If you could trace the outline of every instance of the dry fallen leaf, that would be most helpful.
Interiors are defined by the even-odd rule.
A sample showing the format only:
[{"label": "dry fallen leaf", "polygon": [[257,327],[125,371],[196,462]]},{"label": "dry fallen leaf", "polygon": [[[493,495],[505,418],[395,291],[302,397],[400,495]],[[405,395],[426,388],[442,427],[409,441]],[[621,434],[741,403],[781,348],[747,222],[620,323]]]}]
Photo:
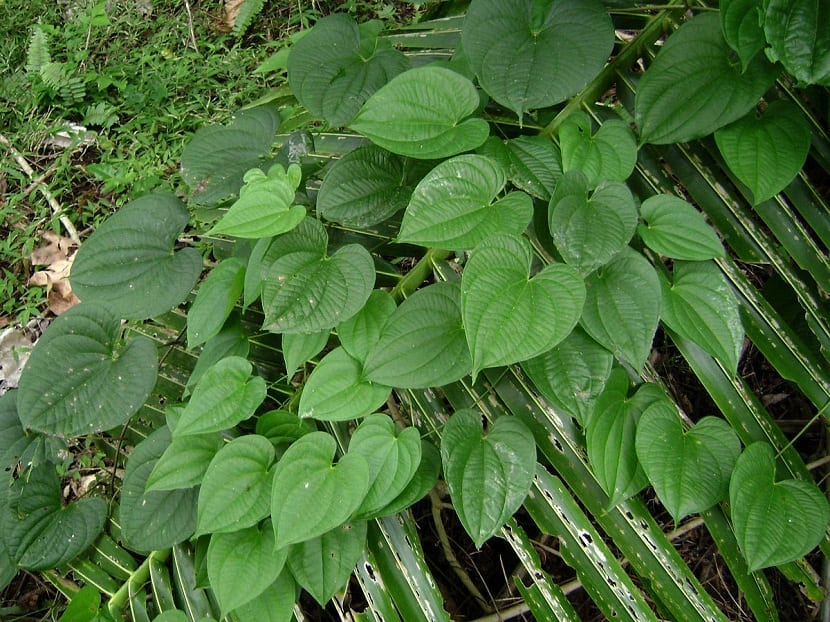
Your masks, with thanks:
[{"label": "dry fallen leaf", "polygon": [[59,236],[48,230],[43,236],[44,240],[49,243],[36,249],[31,254],[30,261],[33,266],[42,265],[50,265],[61,260],[66,260],[74,246],[74,242],[68,238]]},{"label": "dry fallen leaf", "polygon": [[225,0],[223,7],[223,22],[218,27],[218,29],[229,33],[233,28],[235,24],[242,6],[246,0]]},{"label": "dry fallen leaf", "polygon": [[80,302],[72,290],[69,278],[71,267],[75,255],[73,254],[66,258],[57,260],[49,264],[46,270],[37,271],[29,278],[29,284],[46,288],[48,308],[53,314],[59,315]]},{"label": "dry fallen leaf", "polygon": [[33,346],[33,341],[25,329],[13,327],[0,331],[0,396],[9,389],[17,387],[19,378]]}]

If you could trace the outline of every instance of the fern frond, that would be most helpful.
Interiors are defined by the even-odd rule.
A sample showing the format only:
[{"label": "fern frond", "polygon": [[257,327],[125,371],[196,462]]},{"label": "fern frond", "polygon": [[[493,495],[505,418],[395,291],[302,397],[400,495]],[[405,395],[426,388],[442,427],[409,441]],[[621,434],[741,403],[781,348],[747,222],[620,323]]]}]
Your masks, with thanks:
[{"label": "fern frond", "polygon": [[99,126],[106,129],[110,127],[118,121],[117,110],[115,107],[105,102],[98,102],[98,103],[87,107],[83,121],[84,125]]},{"label": "fern frond", "polygon": [[252,21],[262,10],[266,0],[244,0],[238,10],[233,27],[233,33],[238,36],[243,35]]},{"label": "fern frond", "polygon": [[38,73],[45,86],[52,91],[56,92],[67,82],[68,76],[64,64],[59,62],[49,62],[40,66]]},{"label": "fern frond", "polygon": [[79,76],[68,76],[59,89],[59,93],[62,99],[68,104],[76,103],[82,101],[85,95],[85,83]]},{"label": "fern frond", "polygon": [[51,63],[51,58],[48,46],[48,39],[46,33],[37,25],[31,35],[27,51],[26,71],[30,73],[37,73],[41,71],[42,67]]}]

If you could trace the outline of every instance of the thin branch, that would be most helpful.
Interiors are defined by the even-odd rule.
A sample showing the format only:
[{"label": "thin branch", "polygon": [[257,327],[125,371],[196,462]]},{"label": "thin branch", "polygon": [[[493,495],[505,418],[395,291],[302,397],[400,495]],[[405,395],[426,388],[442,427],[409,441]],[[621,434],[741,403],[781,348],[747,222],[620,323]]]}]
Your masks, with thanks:
[{"label": "thin branch", "polygon": [[184,2],[188,18],[188,26],[191,43],[195,51],[199,54],[199,49],[195,35],[193,23],[193,18],[190,5],[189,0],[184,0]]}]

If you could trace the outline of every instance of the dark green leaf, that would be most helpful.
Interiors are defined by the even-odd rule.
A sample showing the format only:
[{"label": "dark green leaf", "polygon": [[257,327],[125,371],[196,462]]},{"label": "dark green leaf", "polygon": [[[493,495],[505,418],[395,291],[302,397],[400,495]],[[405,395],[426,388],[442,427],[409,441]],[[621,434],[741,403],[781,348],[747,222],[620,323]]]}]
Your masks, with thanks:
[{"label": "dark green leaf", "polygon": [[622,181],[628,178],[633,170],[637,160],[637,145],[635,136],[629,126],[621,120],[612,119],[604,122],[596,133],[592,134],[591,120],[586,113],[576,112],[567,117],[559,129],[559,140],[562,153],[562,163],[564,172],[579,170],[587,177],[589,187],[594,188],[604,180]]},{"label": "dark green leaf", "polygon": [[726,256],[721,242],[714,230],[705,220],[702,214],[684,200],[672,195],[662,194],[650,197],[641,203],[640,214],[644,222],[638,228],[639,236],[648,247],[660,254],[675,259],[699,261]]},{"label": "dark green leaf", "polygon": [[411,506],[425,496],[436,484],[441,467],[441,458],[439,450],[430,442],[421,440],[421,461],[413,477],[403,491],[383,508],[376,511],[374,515],[380,517],[398,513]]},{"label": "dark green leaf", "polygon": [[721,0],[720,5],[721,26],[725,39],[729,45],[738,55],[743,69],[747,68],[750,62],[766,45],[762,23],[761,5],[757,0]]},{"label": "dark green leaf", "polygon": [[394,314],[397,307],[391,295],[382,290],[375,290],[371,294],[362,309],[350,319],[340,324],[337,328],[338,337],[344,349],[357,361],[364,363],[369,353],[377,343],[388,320]]},{"label": "dark green leaf", "polygon": [[184,393],[185,398],[190,394],[206,371],[222,359],[230,357],[236,357],[247,358],[250,350],[250,342],[239,320],[238,315],[232,315],[232,321],[226,321],[222,330],[215,336],[209,339],[203,348],[187,382]]},{"label": "dark green leaf", "polygon": [[830,29],[826,28],[830,20],[830,6],[825,0],[768,0],[763,3],[765,11],[763,20],[766,39],[772,48],[771,57],[781,62],[787,70],[800,81],[809,84],[819,84],[830,87]]},{"label": "dark green leaf", "polygon": [[311,432],[315,431],[315,427],[306,420],[302,420],[295,414],[281,410],[273,410],[262,414],[258,417],[256,427],[256,434],[266,437],[275,447],[288,444]]},{"label": "dark green leaf", "polygon": [[509,165],[508,176],[512,184],[534,196],[548,202],[562,174],[562,158],[559,148],[550,138],[543,136],[521,136],[506,141],[506,146]]},{"label": "dark green leaf", "polygon": [[201,285],[187,316],[187,347],[192,348],[218,335],[243,291],[246,263],[236,257],[230,257],[220,262],[209,274]]}]

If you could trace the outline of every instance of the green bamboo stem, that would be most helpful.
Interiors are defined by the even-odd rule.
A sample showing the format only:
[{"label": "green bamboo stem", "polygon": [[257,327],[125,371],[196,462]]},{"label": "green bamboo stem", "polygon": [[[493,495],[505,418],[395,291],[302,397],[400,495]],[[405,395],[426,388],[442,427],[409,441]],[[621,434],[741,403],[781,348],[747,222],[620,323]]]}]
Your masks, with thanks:
[{"label": "green bamboo stem", "polygon": [[171,550],[166,548],[165,550],[153,551],[131,575],[122,585],[109,601],[107,607],[110,613],[113,617],[117,617],[126,606],[131,592],[139,588],[148,580],[150,571],[150,565],[152,561],[164,562],[169,557]]},{"label": "green bamboo stem", "polygon": [[450,252],[445,250],[430,248],[426,253],[407,274],[402,277],[390,292],[395,301],[399,303],[419,287],[432,271],[434,263],[448,257]]}]

